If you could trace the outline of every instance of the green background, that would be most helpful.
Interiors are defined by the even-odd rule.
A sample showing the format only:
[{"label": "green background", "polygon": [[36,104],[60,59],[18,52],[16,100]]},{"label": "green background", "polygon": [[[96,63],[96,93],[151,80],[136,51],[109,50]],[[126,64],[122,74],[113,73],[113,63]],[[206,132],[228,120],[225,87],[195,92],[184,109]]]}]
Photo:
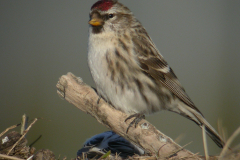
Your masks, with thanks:
[{"label": "green background", "polygon": [[[39,1],[19,0],[0,0],[0,110],[0,132],[8,127],[21,121],[21,116],[25,113],[32,119],[36,117],[42,117],[32,128],[27,135],[30,144],[41,134],[42,138],[33,146],[39,149],[44,148],[52,150],[56,156],[60,155],[74,158],[78,150],[86,139],[108,129],[99,124],[93,117],[82,112],[72,105],[60,99],[56,92],[56,84],[60,76],[69,72],[81,77],[90,85],[94,86],[87,64],[87,51],[88,31],[89,9],[96,0],[57,0],[43,0]],[[185,0],[177,1],[173,0],[155,1],[138,0],[138,1],[121,0],[122,3],[129,7],[147,30],[160,51],[173,69],[193,101],[213,127],[217,129],[217,120],[221,119],[228,132],[229,136],[240,126],[240,72],[240,1],[226,0],[211,1],[207,0],[195,1]],[[182,134],[186,135],[180,144],[184,145],[193,141],[187,148],[194,152],[199,152],[203,155],[202,137],[200,128],[190,121],[174,113],[164,111],[147,117],[148,120],[164,133],[174,139]],[[210,154],[218,154],[221,150],[209,139]],[[239,137],[234,143],[239,143]]]}]

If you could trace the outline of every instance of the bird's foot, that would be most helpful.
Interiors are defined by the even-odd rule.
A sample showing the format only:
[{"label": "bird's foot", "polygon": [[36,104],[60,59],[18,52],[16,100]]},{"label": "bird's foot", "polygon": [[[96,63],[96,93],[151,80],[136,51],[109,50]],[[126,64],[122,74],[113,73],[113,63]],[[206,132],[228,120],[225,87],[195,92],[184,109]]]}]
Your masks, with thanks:
[{"label": "bird's foot", "polygon": [[138,113],[131,115],[125,119],[125,122],[134,117],[136,118],[129,124],[129,125],[126,131],[127,134],[129,129],[129,128],[133,126],[133,124],[135,124],[135,128],[136,128],[139,122],[143,119],[145,119],[145,115],[141,113]]}]

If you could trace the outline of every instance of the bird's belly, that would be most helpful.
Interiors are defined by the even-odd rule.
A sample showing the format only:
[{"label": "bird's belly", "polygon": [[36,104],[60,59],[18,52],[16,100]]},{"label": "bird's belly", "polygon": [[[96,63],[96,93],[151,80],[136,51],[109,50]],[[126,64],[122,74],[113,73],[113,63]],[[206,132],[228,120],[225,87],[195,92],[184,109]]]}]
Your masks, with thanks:
[{"label": "bird's belly", "polygon": [[[128,114],[141,113],[146,114],[150,114],[159,111],[164,108],[165,103],[160,100],[157,94],[145,85],[147,82],[145,76],[140,74],[135,76],[130,74],[129,75],[125,75],[125,79],[121,79],[119,74],[119,78],[113,78],[113,74],[109,69],[107,63],[106,58],[99,56],[100,54],[99,52],[98,58],[89,58],[89,66],[99,95],[105,99],[108,103],[112,104],[115,108],[124,112]],[[137,84],[138,82],[143,83],[142,89]],[[128,73],[127,69],[124,73]],[[117,76],[115,72],[115,76]]]},{"label": "bird's belly", "polygon": [[[114,58],[113,53],[115,53],[115,48],[112,42],[103,43],[103,41],[99,40],[91,44],[89,44],[88,61],[91,73],[97,88],[98,94],[111,104],[117,109],[122,111],[128,114],[138,113],[149,114],[159,111],[165,108],[166,102],[164,98],[165,93],[161,90],[157,88],[159,87],[152,80],[138,69],[137,63],[135,64],[131,63],[133,62],[123,63],[122,69],[116,69],[117,65],[121,65],[121,63]],[[107,57],[110,53],[112,57]],[[107,45],[107,48],[103,47]],[[133,69],[136,68],[136,70]]]},{"label": "bird's belly", "polygon": [[[128,88],[128,85],[123,84],[123,86],[116,83],[112,81],[110,77],[106,76],[105,76],[103,81],[96,81],[97,89],[98,93],[108,102],[113,105],[116,109],[120,110],[128,114],[141,113],[146,114],[150,114],[152,113],[160,110],[161,103],[160,103],[158,98],[154,94],[149,92],[144,98],[142,94],[138,89],[138,88],[134,86],[133,88]],[[147,101],[145,100],[148,99]]]}]

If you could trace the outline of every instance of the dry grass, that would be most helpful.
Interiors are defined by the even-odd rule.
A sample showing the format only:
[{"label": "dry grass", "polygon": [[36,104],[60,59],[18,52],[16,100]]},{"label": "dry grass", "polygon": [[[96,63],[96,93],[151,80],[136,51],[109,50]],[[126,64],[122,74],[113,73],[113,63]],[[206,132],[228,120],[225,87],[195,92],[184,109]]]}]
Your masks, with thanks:
[{"label": "dry grass", "polygon": [[[236,137],[240,135],[240,126],[232,135],[227,141],[219,157],[219,160],[220,160],[235,158],[236,155],[236,158],[240,159],[240,154],[239,149],[240,151],[240,147],[239,145],[234,147],[235,148],[231,148],[231,144]],[[235,157],[232,157],[233,156]]]},{"label": "dry grass", "polygon": [[[205,131],[203,126],[203,140],[204,144],[205,156],[199,156],[198,153],[197,153],[190,157],[176,157],[177,153],[185,147],[190,144],[190,143],[186,145],[181,148],[174,151],[169,154],[165,155],[158,155],[158,153],[155,154],[157,155],[151,156],[143,156],[135,155],[131,157],[127,159],[134,160],[178,160],[193,159],[197,159],[202,158],[208,160],[230,160],[228,159],[235,160],[239,160],[240,158],[240,144],[234,147],[231,147],[231,143],[236,139],[236,137],[240,135],[240,126],[226,142],[226,144],[219,156],[210,156],[208,155],[208,151]],[[39,119],[35,118],[32,122],[23,132],[11,145],[4,149],[3,146],[6,142],[7,143],[12,140],[5,139],[7,140],[0,144],[0,159],[19,160],[32,160],[30,159],[38,160],[43,159],[56,160],[55,156],[54,155],[52,151],[42,149],[36,153],[31,153],[31,151],[30,147],[26,146],[25,140],[25,136],[36,122]],[[122,158],[118,155],[112,156],[112,155],[108,153],[97,159],[114,160],[121,160]],[[8,136],[3,137],[9,131],[15,128],[21,124],[18,124],[10,127],[4,130],[0,135],[1,140],[2,140]],[[220,129],[219,133],[226,139],[226,131],[224,131],[223,127],[219,127]],[[74,160],[83,160],[87,159],[87,155],[85,154],[84,153],[82,157],[75,158]],[[23,151],[25,152],[19,154],[14,153],[17,151],[19,152]],[[26,126],[22,126],[22,128],[26,128]],[[68,158],[64,157],[64,160]],[[12,133],[11,131],[8,135]],[[57,158],[58,160],[61,158]],[[219,124],[221,124],[220,121]]]}]

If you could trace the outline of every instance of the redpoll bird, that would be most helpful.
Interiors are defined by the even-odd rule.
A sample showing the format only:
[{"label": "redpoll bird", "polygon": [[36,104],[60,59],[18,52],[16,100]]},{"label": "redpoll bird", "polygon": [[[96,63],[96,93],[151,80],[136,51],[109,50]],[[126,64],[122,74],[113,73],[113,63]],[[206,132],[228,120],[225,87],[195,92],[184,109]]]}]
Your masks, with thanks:
[{"label": "redpoll bird", "polygon": [[201,112],[196,107],[184,90],[173,71],[158,50],[143,26],[141,24],[134,16],[130,10],[122,4],[115,0],[100,0],[91,7],[90,20],[88,51],[88,61],[91,73],[96,85],[98,94],[109,103],[113,105],[117,109],[129,114],[134,114],[129,118],[137,117],[134,122],[137,124],[142,117],[140,115],[151,114],[163,110],[168,110],[179,114],[193,121],[202,128],[205,126],[207,133],[218,146],[222,148],[224,146],[224,142],[215,130],[204,118]]},{"label": "redpoll bird", "polygon": [[100,158],[103,155],[110,151],[112,156],[115,156],[116,154],[125,159],[127,157],[135,155],[135,154],[142,155],[144,154],[144,151],[140,148],[138,146],[134,145],[122,137],[115,133],[111,131],[107,131],[107,132],[102,133],[94,136],[87,140],[84,144],[83,148],[80,149],[77,153],[77,154],[80,158],[84,152],[88,159],[96,158]]}]

